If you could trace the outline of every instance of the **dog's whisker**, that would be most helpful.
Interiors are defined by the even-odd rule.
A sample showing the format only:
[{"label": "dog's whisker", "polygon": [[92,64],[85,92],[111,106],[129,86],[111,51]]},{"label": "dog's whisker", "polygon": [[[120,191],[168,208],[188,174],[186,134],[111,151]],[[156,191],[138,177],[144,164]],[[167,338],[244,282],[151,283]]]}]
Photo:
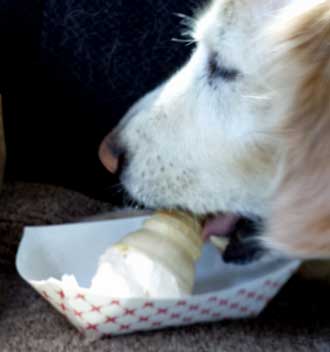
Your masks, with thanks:
[{"label": "dog's whisker", "polygon": [[146,209],[142,204],[138,202],[133,198],[130,195],[124,188],[122,188],[123,200],[123,206],[129,208],[136,210],[144,210]]},{"label": "dog's whisker", "polygon": [[186,14],[180,13],[173,13],[173,15],[187,21],[192,22],[196,22],[196,19],[192,16]]},{"label": "dog's whisker", "polygon": [[176,42],[183,43],[187,45],[188,46],[192,45],[196,42],[195,41],[191,39],[177,38],[172,38],[171,41]]},{"label": "dog's whisker", "polygon": [[243,95],[244,98],[246,98],[254,100],[258,100],[269,101],[270,99],[270,97],[265,95],[264,96],[260,95]]},{"label": "dog's whisker", "polygon": [[181,18],[189,18],[189,15],[188,15],[181,13],[176,12],[174,13],[173,14],[173,15],[178,17]]},{"label": "dog's whisker", "polygon": [[195,40],[193,35],[194,29],[196,25],[196,20],[194,17],[180,13],[177,13],[173,15],[175,15],[180,18],[181,18],[181,26],[184,27],[181,33],[181,35],[184,39],[185,38],[189,39],[190,42],[195,43]]}]

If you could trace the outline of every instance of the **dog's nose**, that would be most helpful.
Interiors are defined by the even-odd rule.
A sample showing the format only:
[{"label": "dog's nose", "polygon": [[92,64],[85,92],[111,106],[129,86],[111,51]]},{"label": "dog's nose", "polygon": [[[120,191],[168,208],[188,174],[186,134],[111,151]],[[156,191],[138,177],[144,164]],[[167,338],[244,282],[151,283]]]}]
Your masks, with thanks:
[{"label": "dog's nose", "polygon": [[119,144],[117,139],[113,133],[111,133],[106,137],[105,137],[100,146],[99,151],[99,157],[101,161],[107,170],[114,174],[119,170],[121,160],[123,160],[124,153],[124,149]]}]

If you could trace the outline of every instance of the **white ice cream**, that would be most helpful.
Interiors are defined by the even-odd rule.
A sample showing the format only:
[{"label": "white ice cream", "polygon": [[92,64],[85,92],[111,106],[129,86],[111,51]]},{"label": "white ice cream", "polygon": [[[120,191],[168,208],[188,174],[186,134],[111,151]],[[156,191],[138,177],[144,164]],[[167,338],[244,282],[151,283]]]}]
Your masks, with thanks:
[{"label": "white ice cream", "polygon": [[91,284],[91,289],[95,292],[119,298],[140,298],[144,297],[157,298],[170,298],[181,297],[192,293],[195,276],[195,263],[200,256],[203,243],[201,237],[201,227],[197,220],[184,213],[178,212],[174,213],[158,212],[146,221],[140,230],[128,235],[118,243],[107,250],[100,260],[99,266]]},{"label": "white ice cream", "polygon": [[96,274],[92,281],[91,288],[95,293],[106,294],[112,297],[129,298],[143,297],[164,298],[180,297],[186,293],[180,289],[175,275],[168,270],[162,265],[154,261],[138,250],[119,245],[109,249],[102,257],[101,261]]}]

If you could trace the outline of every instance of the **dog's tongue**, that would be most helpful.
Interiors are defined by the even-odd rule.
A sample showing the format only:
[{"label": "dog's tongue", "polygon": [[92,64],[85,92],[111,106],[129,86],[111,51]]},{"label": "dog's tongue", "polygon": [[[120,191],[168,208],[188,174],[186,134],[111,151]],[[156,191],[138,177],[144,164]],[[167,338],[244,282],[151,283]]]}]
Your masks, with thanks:
[{"label": "dog's tongue", "polygon": [[206,221],[203,228],[203,239],[206,240],[208,239],[212,236],[224,236],[230,233],[240,218],[240,216],[233,214],[220,214]]}]

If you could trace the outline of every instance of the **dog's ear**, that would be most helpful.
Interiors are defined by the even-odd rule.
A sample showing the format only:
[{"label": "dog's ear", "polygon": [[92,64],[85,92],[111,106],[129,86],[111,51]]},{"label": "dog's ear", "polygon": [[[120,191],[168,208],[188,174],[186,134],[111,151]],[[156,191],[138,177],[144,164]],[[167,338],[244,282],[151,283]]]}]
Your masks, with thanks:
[{"label": "dog's ear", "polygon": [[280,25],[276,31],[279,46],[278,67],[282,68],[290,79],[282,79],[288,87],[285,94],[291,94],[285,116],[281,121],[279,132],[279,139],[283,145],[287,147],[283,153],[278,181],[272,204],[265,240],[267,246],[277,249],[289,255],[305,258],[317,258],[330,257],[330,2],[326,0],[309,0],[302,2],[300,8],[287,10],[288,16],[282,18]]}]

